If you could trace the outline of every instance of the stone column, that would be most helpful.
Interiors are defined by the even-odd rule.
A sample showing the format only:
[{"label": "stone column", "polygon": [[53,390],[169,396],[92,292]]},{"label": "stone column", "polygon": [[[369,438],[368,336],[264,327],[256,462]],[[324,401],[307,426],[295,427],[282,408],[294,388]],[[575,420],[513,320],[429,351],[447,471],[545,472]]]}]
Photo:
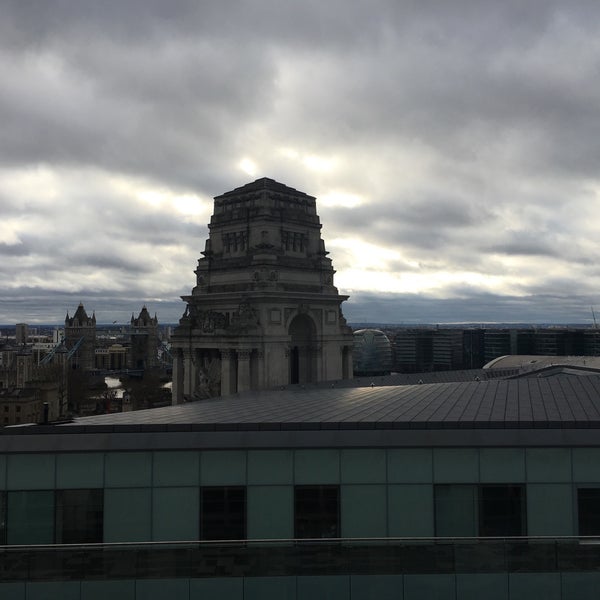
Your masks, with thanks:
[{"label": "stone column", "polygon": [[194,349],[186,349],[184,352],[184,369],[183,392],[184,396],[189,397],[195,392],[196,371],[196,366],[194,360]]},{"label": "stone column", "polygon": [[343,365],[343,373],[346,379],[353,379],[353,346],[344,346],[343,359],[345,359],[345,365]]},{"label": "stone column", "polygon": [[263,350],[259,350],[257,353],[255,366],[257,370],[256,378],[258,389],[263,389],[267,387],[265,383],[265,353]]},{"label": "stone column", "polygon": [[231,388],[232,378],[231,362],[234,357],[234,354],[232,350],[227,349],[225,350],[220,350],[221,364],[221,386],[220,395],[223,396],[229,395],[233,392]]},{"label": "stone column", "polygon": [[237,391],[241,393],[250,389],[250,358],[251,350],[243,349],[237,351],[238,358]]},{"label": "stone column", "polygon": [[174,405],[183,403],[183,395],[184,367],[183,358],[181,350],[175,350],[173,354],[173,371],[172,394],[172,404]]}]

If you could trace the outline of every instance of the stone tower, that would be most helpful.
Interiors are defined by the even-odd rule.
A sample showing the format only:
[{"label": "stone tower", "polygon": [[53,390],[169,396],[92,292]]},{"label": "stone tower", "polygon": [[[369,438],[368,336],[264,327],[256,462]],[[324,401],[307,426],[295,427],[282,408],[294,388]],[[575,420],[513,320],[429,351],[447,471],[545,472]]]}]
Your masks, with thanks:
[{"label": "stone tower", "polygon": [[65,323],[65,344],[68,350],[70,351],[77,347],[72,357],[72,367],[85,370],[93,370],[95,366],[96,330],[96,320],[95,313],[89,318],[82,303],[80,303],[72,319],[67,312]]},{"label": "stone tower", "polygon": [[320,234],[321,226],[316,210],[316,198],[268,178],[262,178],[215,198],[208,239],[196,270],[196,285],[189,296],[181,297],[188,305],[171,339],[174,359],[173,402],[277,386],[351,377],[353,336],[341,312],[341,303],[348,297],[339,294],[333,283],[334,271]]},{"label": "stone tower", "polygon": [[146,306],[144,306],[136,319],[132,313],[130,325],[130,342],[129,365],[130,369],[149,369],[159,366],[158,355],[158,321],[157,316],[151,317]]}]

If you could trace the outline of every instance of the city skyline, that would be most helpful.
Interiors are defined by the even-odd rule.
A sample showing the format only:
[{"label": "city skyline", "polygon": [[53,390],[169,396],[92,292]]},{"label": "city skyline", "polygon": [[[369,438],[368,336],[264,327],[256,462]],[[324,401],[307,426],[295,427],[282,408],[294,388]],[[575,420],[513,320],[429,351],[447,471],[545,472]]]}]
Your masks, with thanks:
[{"label": "city skyline", "polygon": [[82,302],[106,322],[125,322],[145,304],[161,323],[176,322],[186,307],[179,297],[188,293],[208,231],[214,196],[266,175],[315,197],[340,293],[351,295],[342,308],[349,322],[405,323],[500,322],[592,323],[591,307],[600,304],[597,236],[600,146],[595,124],[600,121],[599,45],[595,29],[600,7],[590,2],[443,2],[282,3],[268,0],[244,3],[130,2],[120,3],[63,2],[53,5],[6,2],[0,24],[0,67],[4,80],[0,112],[0,323],[59,323]]}]

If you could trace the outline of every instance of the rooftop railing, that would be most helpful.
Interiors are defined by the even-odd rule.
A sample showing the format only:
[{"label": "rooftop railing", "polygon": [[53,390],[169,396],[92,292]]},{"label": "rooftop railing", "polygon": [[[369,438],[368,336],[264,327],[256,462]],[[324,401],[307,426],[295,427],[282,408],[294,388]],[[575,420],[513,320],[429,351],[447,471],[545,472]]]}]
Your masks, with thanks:
[{"label": "rooftop railing", "polygon": [[600,571],[600,538],[577,537],[520,537],[516,538],[350,538],[307,540],[263,540],[161,542],[70,545],[0,546],[0,581],[101,580],[159,578],[199,578],[222,577],[370,574],[538,572]]}]

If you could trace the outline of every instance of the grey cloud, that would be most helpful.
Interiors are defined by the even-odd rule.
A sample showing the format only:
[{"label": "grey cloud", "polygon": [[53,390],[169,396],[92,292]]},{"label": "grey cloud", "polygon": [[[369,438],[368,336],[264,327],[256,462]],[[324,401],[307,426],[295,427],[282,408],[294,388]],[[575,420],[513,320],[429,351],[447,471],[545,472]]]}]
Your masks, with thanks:
[{"label": "grey cloud", "polygon": [[27,256],[30,251],[25,245],[21,243],[15,244],[8,244],[0,241],[0,256],[8,256],[6,257],[15,256]]},{"label": "grey cloud", "polygon": [[482,293],[474,289],[464,288],[462,296],[442,299],[424,295],[398,294],[378,294],[354,293],[344,306],[344,314],[350,322],[403,324],[407,325],[425,323],[467,323],[484,324],[490,321],[512,323],[578,323],[585,324],[591,322],[590,304],[590,296],[582,295],[532,294],[524,297],[489,294]]},{"label": "grey cloud", "polygon": [[[597,33],[600,7],[592,1],[537,0],[418,2],[380,0],[282,3],[277,0],[208,2],[143,0],[94,2],[62,0],[50,3],[7,0],[0,23],[0,123],[0,164],[3,178],[41,166],[56,174],[57,182],[52,202],[33,188],[9,193],[0,182],[2,219],[18,219],[20,245],[0,237],[2,281],[21,289],[16,277],[70,281],[70,270],[96,269],[102,280],[102,302],[123,303],[124,288],[130,297],[147,298],[154,294],[178,306],[177,296],[193,286],[193,270],[207,234],[206,217],[185,218],[165,208],[153,208],[100,181],[99,175],[143,179],[145,185],[184,194],[195,193],[210,207],[213,196],[251,180],[236,167],[243,156],[258,162],[261,173],[313,194],[341,188],[366,198],[366,205],[352,209],[319,207],[326,245],[331,238],[353,238],[397,250],[402,258],[387,265],[393,271],[467,270],[506,277],[511,273],[502,259],[514,259],[514,276],[524,264],[532,280],[520,288],[526,299],[481,296],[475,287],[463,304],[406,296],[397,297],[426,314],[487,310],[503,315],[504,306],[531,312],[536,300],[547,314],[557,315],[560,306],[578,313],[577,302],[599,284],[594,224],[600,150],[600,87]],[[321,174],[277,153],[281,147],[340,159],[338,170]],[[552,287],[577,289],[573,304],[552,295]],[[550,279],[550,264],[573,273],[573,280]],[[0,315],[16,314],[19,304],[0,299]],[[83,278],[80,293],[95,298]],[[116,272],[121,285],[110,283]]]}]

